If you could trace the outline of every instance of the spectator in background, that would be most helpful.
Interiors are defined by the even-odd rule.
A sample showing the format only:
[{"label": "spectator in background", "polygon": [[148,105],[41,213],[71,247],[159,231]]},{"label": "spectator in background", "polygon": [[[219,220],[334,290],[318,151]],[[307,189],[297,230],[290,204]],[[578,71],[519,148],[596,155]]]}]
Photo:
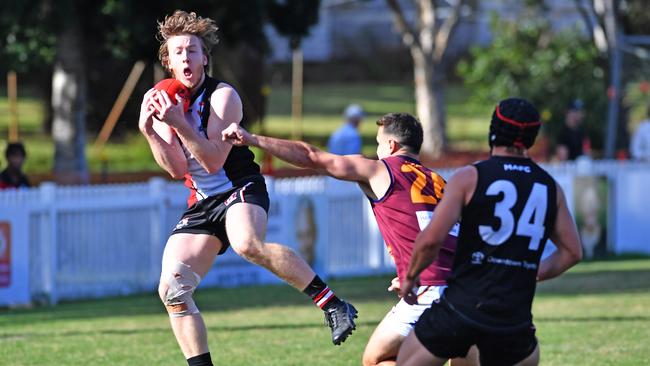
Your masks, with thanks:
[{"label": "spectator in background", "polygon": [[365,115],[365,113],[362,107],[356,104],[351,104],[344,110],[345,123],[330,136],[328,143],[328,148],[329,152],[340,155],[361,154],[362,140],[357,128]]},{"label": "spectator in background", "polygon": [[648,105],[646,113],[647,118],[640,123],[635,132],[632,138],[631,144],[630,148],[632,157],[637,160],[650,161],[650,105]]},{"label": "spectator in background", "polygon": [[0,189],[15,188],[23,188],[30,187],[30,184],[25,174],[23,173],[22,168],[24,162],[26,158],[26,151],[22,143],[18,142],[13,143],[9,143],[5,151],[5,155],[7,162],[7,166],[0,174]]},{"label": "spectator in background", "polygon": [[583,125],[584,115],[583,102],[578,99],[574,99],[569,105],[565,115],[565,124],[561,131],[557,143],[556,156],[559,161],[573,160],[582,155],[590,155],[591,145],[589,138],[585,134]]}]

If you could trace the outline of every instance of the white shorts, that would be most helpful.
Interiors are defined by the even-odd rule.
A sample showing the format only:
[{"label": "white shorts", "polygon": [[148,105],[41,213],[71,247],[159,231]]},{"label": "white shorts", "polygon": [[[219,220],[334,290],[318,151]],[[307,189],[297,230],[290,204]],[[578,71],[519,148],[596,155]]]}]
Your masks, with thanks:
[{"label": "white shorts", "polygon": [[433,302],[438,302],[444,290],[448,286],[420,286],[417,291],[418,296],[418,300],[417,304],[411,305],[408,304],[402,299],[396,304],[386,316],[384,320],[386,322],[396,331],[401,335],[405,337],[409,334],[414,327],[417,321],[425,310],[430,307]]}]

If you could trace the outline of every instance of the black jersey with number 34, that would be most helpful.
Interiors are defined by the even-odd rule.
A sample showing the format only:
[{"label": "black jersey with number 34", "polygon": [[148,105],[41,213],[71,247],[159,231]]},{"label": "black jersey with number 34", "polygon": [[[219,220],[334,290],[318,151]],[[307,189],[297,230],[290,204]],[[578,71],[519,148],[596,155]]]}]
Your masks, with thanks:
[{"label": "black jersey with number 34", "polygon": [[541,255],[549,235],[553,231],[557,210],[556,183],[549,174],[528,158],[494,156],[489,159],[475,164],[478,174],[477,185],[471,201],[462,211],[461,227],[452,272],[445,295],[448,304],[465,319],[475,325],[490,331],[510,331],[532,325],[531,308],[536,286],[536,277]]}]

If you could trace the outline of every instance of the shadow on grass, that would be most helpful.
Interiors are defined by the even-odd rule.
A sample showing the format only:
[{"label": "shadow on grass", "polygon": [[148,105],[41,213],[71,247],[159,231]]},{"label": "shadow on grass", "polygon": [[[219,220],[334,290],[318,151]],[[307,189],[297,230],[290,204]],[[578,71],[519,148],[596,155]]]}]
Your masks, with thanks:
[{"label": "shadow on grass", "polygon": [[[165,310],[156,293],[141,295],[69,302],[61,303],[55,306],[47,306],[28,309],[0,309],[0,327],[4,324],[18,325],[44,321],[49,321],[81,319],[90,319],[104,317],[116,317],[154,315],[166,315]],[[202,312],[214,312],[288,306],[314,306],[309,298],[287,285],[274,285],[270,286],[255,286],[235,288],[200,288],[195,295],[196,301]],[[337,295],[352,302],[367,301],[397,301],[396,295],[386,291],[392,277],[368,277],[329,281],[331,288],[335,290]]]},{"label": "shadow on grass", "polygon": [[[56,335],[49,332],[24,332],[0,334],[0,340],[5,340],[47,337],[68,337],[106,335],[114,335],[123,336],[143,334],[150,334],[162,332],[171,332],[170,327],[146,327],[148,328],[126,329],[74,330],[56,332]],[[328,329],[320,322],[310,322],[308,323],[256,324],[256,323],[232,326],[211,326],[207,327],[209,333],[224,332],[242,332],[270,330],[284,330],[317,329],[323,328],[324,332]],[[650,316],[596,316],[594,317],[535,317],[536,322],[552,323],[577,322],[575,323],[626,322],[650,322]],[[357,326],[366,327],[377,327],[378,321],[356,321]]]},{"label": "shadow on grass", "polygon": [[[64,303],[51,307],[38,307],[31,309],[0,309],[0,325],[13,325],[30,324],[35,322],[80,319],[78,320],[106,317],[120,317],[154,315],[164,315],[165,311],[156,293],[141,295]],[[541,295],[563,295],[637,293],[650,291],[650,260],[644,260],[629,268],[619,269],[621,262],[611,262],[615,267],[605,263],[592,270],[571,272],[558,278],[538,284],[537,292]],[[207,312],[214,312],[288,306],[313,306],[305,295],[286,285],[233,288],[221,288],[199,289],[195,297],[201,310]],[[336,291],[337,295],[353,302],[386,302],[388,305],[397,301],[395,294],[385,291],[390,282],[391,276],[356,278],[330,281],[330,286]]]},{"label": "shadow on grass", "polygon": [[544,322],[575,322],[579,323],[602,322],[615,322],[613,323],[622,322],[650,322],[650,316],[643,316],[634,315],[630,316],[613,316],[609,317],[605,316],[581,317],[534,317],[535,322],[539,321]]},{"label": "shadow on grass", "polygon": [[650,291],[650,269],[642,270],[609,270],[590,272],[567,273],[558,278],[543,282],[538,284],[537,293],[542,294],[571,294],[575,295],[586,294],[607,294],[629,292],[635,292]]},{"label": "shadow on grass", "polygon": [[[44,337],[68,337],[106,335],[121,335],[119,336],[142,334],[150,334],[162,332],[171,332],[171,328],[167,326],[165,327],[152,327],[133,329],[110,329],[88,330],[75,330],[55,332],[23,332],[0,334],[0,340],[20,339]],[[266,330],[283,330],[312,329],[323,329],[324,333],[330,330],[320,322],[312,322],[310,323],[294,323],[272,324],[258,324],[254,323],[250,324],[233,326],[207,326],[208,333],[227,332],[242,332]],[[379,323],[368,321],[362,322],[356,321],[357,327],[374,327]]]}]

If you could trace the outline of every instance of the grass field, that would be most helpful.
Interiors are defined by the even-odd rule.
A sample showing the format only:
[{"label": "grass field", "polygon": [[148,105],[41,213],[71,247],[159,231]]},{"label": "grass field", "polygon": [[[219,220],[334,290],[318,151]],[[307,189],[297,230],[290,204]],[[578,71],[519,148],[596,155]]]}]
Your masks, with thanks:
[{"label": "grass field", "polygon": [[[340,280],[330,282],[339,294],[353,301],[360,312],[357,331],[340,347],[334,347],[329,339],[329,330],[322,325],[322,315],[303,296],[287,286],[254,287],[234,289],[201,289],[196,297],[206,321],[213,358],[218,365],[359,365],[364,346],[373,329],[396,300],[393,294],[386,293],[389,277],[377,277]],[[562,277],[540,285],[533,309],[542,351],[542,365],[650,365],[650,258],[582,263]],[[184,361],[169,328],[166,314],[153,293],[140,296],[60,304],[56,307],[15,310],[0,310],[0,365],[183,365]]]},{"label": "grass field", "polygon": [[[342,123],[342,110],[350,103],[360,103],[367,111],[368,115],[360,129],[363,139],[363,153],[370,157],[375,154],[376,119],[386,113],[399,111],[414,113],[415,108],[412,84],[332,84],[305,85],[302,130],[302,139],[324,148],[330,134]],[[484,109],[466,104],[467,91],[457,84],[448,87],[448,135],[451,143],[455,148],[484,149],[491,105]],[[19,103],[19,129],[25,142],[28,154],[24,169],[29,174],[39,174],[51,172],[53,167],[54,146],[50,137],[43,133],[40,124],[43,118],[43,105],[36,99],[21,95]],[[119,141],[113,138],[106,146],[104,155],[109,172],[159,171],[144,138],[135,131]],[[272,88],[268,101],[268,113],[264,123],[266,133],[273,136],[291,138],[294,127],[291,120],[291,89],[285,85],[277,85]],[[0,97],[0,150],[4,151],[4,142],[9,126],[8,104],[6,98]],[[87,145],[86,154],[91,172],[101,172],[103,162],[91,147],[97,134],[89,134],[86,141]],[[121,120],[117,123],[134,123],[138,122]],[[260,126],[254,125],[253,130],[258,131]]]}]

